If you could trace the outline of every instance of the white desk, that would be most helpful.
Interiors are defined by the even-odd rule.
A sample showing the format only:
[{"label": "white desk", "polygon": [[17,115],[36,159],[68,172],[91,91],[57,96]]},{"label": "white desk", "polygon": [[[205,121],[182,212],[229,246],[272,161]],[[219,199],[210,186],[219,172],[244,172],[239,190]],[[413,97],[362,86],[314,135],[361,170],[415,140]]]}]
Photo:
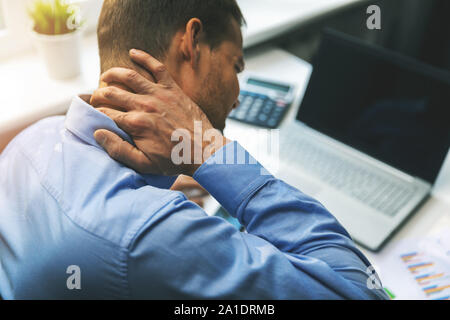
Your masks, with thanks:
[{"label": "white desk", "polygon": [[[438,181],[433,190],[431,198],[406,222],[380,252],[374,253],[361,248],[364,253],[379,271],[383,284],[395,292],[400,299],[408,297],[407,293],[402,293],[402,288],[398,288],[390,284],[398,281],[397,274],[379,268],[384,259],[390,255],[392,248],[397,241],[413,237],[421,237],[435,234],[444,229],[450,227],[450,155],[447,159],[439,175]],[[247,59],[247,70],[271,78],[289,82],[298,83],[296,106],[301,100],[312,69],[309,64],[282,50],[274,49],[256,55]],[[270,166],[269,160],[258,154],[259,143],[265,143],[258,134],[254,127],[232,120],[228,120],[225,134],[228,138],[239,141],[246,148],[261,162],[266,166]],[[218,205],[213,199],[206,203],[205,209],[210,214],[214,213]],[[296,118],[297,108],[291,108],[289,114],[283,121],[282,126]],[[308,194],[308,190],[301,190]]]},{"label": "white desk", "polygon": [[315,19],[325,14],[331,13],[350,5],[367,2],[367,0],[237,0],[246,19],[248,27],[244,31],[244,46],[249,47],[265,41],[274,38],[307,22]]}]

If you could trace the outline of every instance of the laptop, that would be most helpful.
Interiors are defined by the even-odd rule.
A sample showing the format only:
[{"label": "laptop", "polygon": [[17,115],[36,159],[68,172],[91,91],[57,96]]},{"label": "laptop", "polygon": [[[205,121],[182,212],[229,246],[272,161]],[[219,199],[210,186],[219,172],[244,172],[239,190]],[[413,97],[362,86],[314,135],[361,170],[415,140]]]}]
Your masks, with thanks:
[{"label": "laptop", "polygon": [[363,42],[357,39],[328,29],[323,35],[322,43],[313,63],[313,72],[295,120],[282,129],[280,134],[281,178],[319,200],[342,224],[356,242],[373,251],[378,251],[395,231],[427,198],[446,158],[450,145],[450,73],[419,62],[415,60]]}]

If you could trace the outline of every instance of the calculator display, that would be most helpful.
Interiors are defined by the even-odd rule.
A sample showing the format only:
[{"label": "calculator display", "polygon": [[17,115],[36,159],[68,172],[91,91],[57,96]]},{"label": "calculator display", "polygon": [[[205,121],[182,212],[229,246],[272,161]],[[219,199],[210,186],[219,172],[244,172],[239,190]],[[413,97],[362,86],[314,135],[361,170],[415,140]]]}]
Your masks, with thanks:
[{"label": "calculator display", "polygon": [[290,87],[288,86],[283,85],[279,84],[271,83],[259,80],[253,79],[254,78],[249,78],[247,81],[248,84],[257,86],[264,87],[270,89],[287,93],[290,91]]}]

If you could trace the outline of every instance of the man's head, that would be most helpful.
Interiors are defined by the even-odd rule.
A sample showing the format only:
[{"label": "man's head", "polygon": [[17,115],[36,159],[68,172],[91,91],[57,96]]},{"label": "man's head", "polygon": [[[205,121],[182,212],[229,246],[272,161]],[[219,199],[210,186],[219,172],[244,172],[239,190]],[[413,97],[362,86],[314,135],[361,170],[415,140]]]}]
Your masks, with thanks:
[{"label": "man's head", "polygon": [[128,51],[133,48],[146,51],[164,63],[174,79],[187,95],[199,105],[217,129],[223,130],[227,115],[236,104],[239,93],[239,85],[236,74],[244,69],[242,51],[242,37],[240,28],[244,22],[242,14],[235,0],[105,0],[99,22],[98,36],[102,73],[113,67],[127,67],[143,72],[141,68],[133,64],[129,58]]}]

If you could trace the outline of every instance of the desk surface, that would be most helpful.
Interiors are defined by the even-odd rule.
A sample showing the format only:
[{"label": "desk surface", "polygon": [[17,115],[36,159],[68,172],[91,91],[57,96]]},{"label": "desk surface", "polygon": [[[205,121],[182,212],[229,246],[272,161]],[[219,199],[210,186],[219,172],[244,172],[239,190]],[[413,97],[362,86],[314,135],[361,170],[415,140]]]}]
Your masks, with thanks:
[{"label": "desk surface", "polygon": [[319,17],[350,5],[367,2],[367,0],[237,0],[246,19],[248,27],[244,31],[244,46],[249,47],[265,41],[275,37]]}]

